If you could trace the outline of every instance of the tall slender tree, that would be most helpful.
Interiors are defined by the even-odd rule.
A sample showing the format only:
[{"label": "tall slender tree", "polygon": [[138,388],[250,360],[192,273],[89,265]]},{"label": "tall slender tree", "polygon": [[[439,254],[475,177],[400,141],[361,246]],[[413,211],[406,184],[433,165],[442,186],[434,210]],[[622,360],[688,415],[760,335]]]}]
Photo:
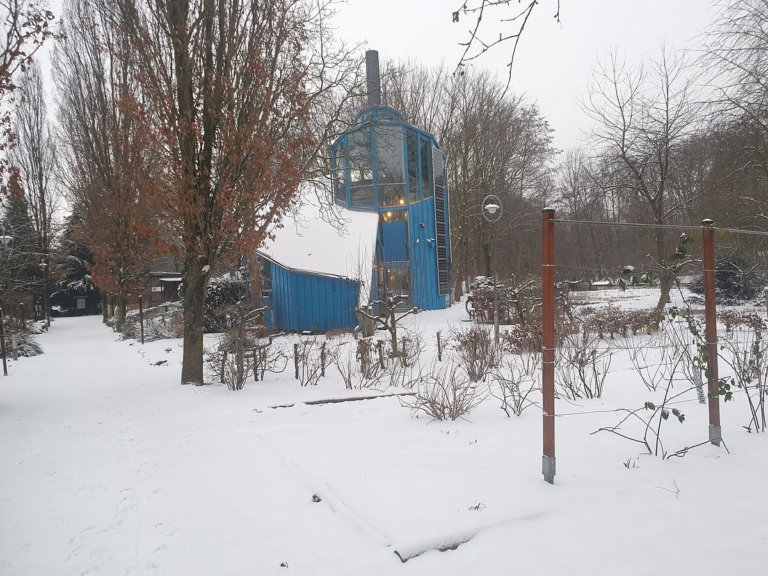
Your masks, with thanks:
[{"label": "tall slender tree", "polygon": [[25,73],[19,86],[17,106],[15,107],[13,128],[17,138],[17,145],[12,152],[12,161],[18,170],[20,190],[23,195],[33,230],[36,256],[41,272],[41,290],[46,323],[50,326],[51,258],[51,247],[55,234],[54,217],[60,196],[54,180],[54,173],[56,165],[56,148],[49,121],[41,70],[39,64],[33,63]]},{"label": "tall slender tree", "polygon": [[164,214],[158,208],[156,197],[163,174],[159,158],[152,145],[155,141],[150,129],[150,111],[143,100],[130,46],[117,22],[119,14],[113,4],[94,0],[72,0],[65,5],[66,39],[58,45],[54,55],[54,74],[59,90],[59,114],[61,137],[65,144],[68,168],[65,178],[69,199],[81,222],[76,232],[93,256],[92,276],[103,295],[116,295],[118,327],[125,315],[127,295],[133,284],[148,275],[151,258],[159,252]]},{"label": "tall slender tree", "polygon": [[301,177],[301,162],[314,142],[301,127],[309,112],[304,44],[307,40],[307,25],[312,16],[311,4],[298,0],[268,0],[248,3],[234,0],[116,0],[120,29],[125,31],[133,51],[143,96],[153,113],[153,134],[166,162],[162,182],[166,191],[161,208],[175,227],[183,245],[185,296],[183,361],[181,383],[203,383],[203,319],[205,291],[213,270],[229,256],[249,253],[259,245],[295,199]]},{"label": "tall slender tree", "polygon": [[[31,0],[0,0],[0,152],[13,147],[15,139],[12,127],[12,118],[8,102],[11,95],[16,88],[16,76],[28,67],[37,51],[47,39],[57,36],[51,26],[54,16],[44,3]],[[10,166],[8,155],[0,156],[0,186],[5,193],[10,182],[17,174]]]}]

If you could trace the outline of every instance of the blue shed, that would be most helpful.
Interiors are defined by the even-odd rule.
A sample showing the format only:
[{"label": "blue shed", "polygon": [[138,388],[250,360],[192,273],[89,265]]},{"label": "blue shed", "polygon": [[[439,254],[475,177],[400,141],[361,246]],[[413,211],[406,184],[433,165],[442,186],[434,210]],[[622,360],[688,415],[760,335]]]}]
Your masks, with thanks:
[{"label": "blue shed", "polygon": [[366,295],[369,289],[379,220],[375,214],[344,212],[341,216],[344,226],[340,229],[322,219],[319,207],[309,203],[304,205],[299,213],[289,216],[282,227],[273,231],[273,238],[256,252],[260,262],[261,295],[266,311],[267,326],[272,330],[301,332],[305,331],[320,332],[339,329],[353,329],[357,324],[355,309],[358,305],[367,303]]},{"label": "blue shed", "polygon": [[305,331],[320,332],[343,329],[353,329],[357,324],[355,309],[358,305],[359,281],[342,277],[302,270],[290,269],[262,255],[261,269],[263,302],[267,310],[266,315],[267,325],[274,330],[301,332]]}]

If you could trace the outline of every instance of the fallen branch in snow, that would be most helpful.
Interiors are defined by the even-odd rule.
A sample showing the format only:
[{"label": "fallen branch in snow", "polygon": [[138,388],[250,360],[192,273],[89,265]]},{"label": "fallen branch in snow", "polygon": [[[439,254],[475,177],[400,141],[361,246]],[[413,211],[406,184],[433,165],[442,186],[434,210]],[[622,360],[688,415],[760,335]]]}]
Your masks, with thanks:
[{"label": "fallen branch in snow", "polygon": [[312,400],[304,402],[295,403],[271,406],[268,407],[272,409],[295,407],[297,405],[318,405],[370,400],[383,398],[403,396],[414,396],[415,392],[401,392],[403,393],[398,393],[374,395],[340,398],[336,398],[316,400]]}]

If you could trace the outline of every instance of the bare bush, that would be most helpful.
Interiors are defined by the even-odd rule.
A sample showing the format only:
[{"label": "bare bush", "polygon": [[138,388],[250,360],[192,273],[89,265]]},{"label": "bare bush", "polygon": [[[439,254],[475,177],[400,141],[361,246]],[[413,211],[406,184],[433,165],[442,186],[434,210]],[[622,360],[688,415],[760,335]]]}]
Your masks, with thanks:
[{"label": "bare bush", "polygon": [[408,330],[405,335],[400,341],[399,355],[396,359],[405,367],[410,367],[415,366],[418,362],[422,351],[424,347],[424,337],[422,332],[414,330]]},{"label": "bare bush", "polygon": [[[373,358],[370,364],[365,364],[366,368],[365,373],[361,369],[361,365],[359,360],[360,354],[359,348],[355,348],[345,342],[339,348],[333,358],[333,362],[337,369],[347,389],[378,388],[386,372],[380,368],[380,365],[375,357],[377,347],[373,346]],[[369,354],[364,351],[363,354]]]},{"label": "bare bush", "polygon": [[667,342],[665,339],[630,335],[621,341],[621,346],[627,353],[633,368],[649,391],[654,391],[672,376],[677,364],[676,359],[681,357],[681,352],[676,344]]},{"label": "bare bush", "polygon": [[492,395],[501,401],[501,408],[509,418],[511,413],[519,417],[525,409],[534,404],[528,398],[531,393],[539,389],[539,371],[541,364],[541,357],[540,352],[522,355],[510,355],[505,357],[493,372],[492,378],[498,389],[490,391]]},{"label": "bare bush", "polygon": [[400,398],[401,404],[411,409],[414,414],[423,413],[437,420],[455,420],[467,414],[481,403],[487,395],[487,388],[471,381],[459,365],[447,363],[438,368],[434,363],[426,373],[421,373],[418,377],[416,395]]},{"label": "bare bush", "polygon": [[706,396],[704,388],[704,380],[706,379],[707,361],[708,352],[704,335],[704,330],[700,319],[694,316],[688,311],[681,312],[675,308],[671,308],[663,325],[663,345],[668,348],[671,366],[668,378],[670,383],[674,380],[675,372],[681,370],[686,380],[692,384],[697,392],[699,403],[706,404]]},{"label": "bare bush", "polygon": [[[733,375],[731,379],[732,384],[744,391],[750,411],[750,420],[745,428],[749,431],[765,432],[766,426],[765,399],[768,388],[768,345],[763,337],[763,323],[762,318],[752,315],[745,315],[741,318],[735,319],[729,332],[720,340],[721,346],[720,357],[731,367]],[[738,329],[742,327],[747,329]]]},{"label": "bare bush", "polygon": [[387,366],[389,354],[387,343],[382,340],[371,338],[362,338],[357,341],[356,359],[359,365],[359,371],[364,379],[372,381],[376,381],[380,380]]},{"label": "bare bush", "polygon": [[[662,438],[662,428],[664,423],[668,421],[670,416],[681,424],[685,422],[685,414],[675,406],[685,402],[684,397],[694,391],[695,387],[689,387],[675,394],[670,394],[673,380],[669,379],[665,387],[663,401],[659,404],[648,401],[640,408],[618,410],[625,414],[616,425],[603,427],[591,434],[603,431],[612,433],[627,440],[643,445],[649,455],[660,456],[664,459],[684,456],[693,446],[685,447],[671,453],[666,451]],[[695,446],[699,446],[710,443],[708,440]]]},{"label": "bare bush", "polygon": [[325,371],[327,358],[325,356],[325,342],[320,342],[315,338],[306,339],[294,344],[294,357],[295,379],[299,381],[301,386],[315,386]]},{"label": "bare bush", "polygon": [[501,349],[499,345],[495,344],[490,332],[480,325],[473,325],[464,330],[455,330],[452,334],[453,348],[458,358],[458,362],[465,372],[470,381],[477,382],[484,379],[487,374],[498,365],[501,354]]},{"label": "bare bush", "polygon": [[541,324],[533,322],[525,322],[527,323],[514,324],[502,333],[501,340],[504,350],[514,354],[532,353],[537,351],[541,352]]},{"label": "bare bush", "polygon": [[288,361],[288,357],[285,353],[282,348],[273,344],[274,340],[280,335],[278,334],[267,337],[256,338],[247,352],[246,359],[252,361],[253,374],[255,381],[264,380],[265,372],[278,373],[282,373],[286,368]]},{"label": "bare bush", "polygon": [[623,310],[610,304],[597,310],[590,309],[586,310],[583,320],[583,326],[585,330],[596,333],[600,339],[605,339],[607,335],[612,341],[617,336],[625,337],[644,333],[649,334],[657,327],[661,319],[660,315],[655,309],[643,310]]},{"label": "bare bush", "polygon": [[337,354],[335,362],[336,367],[345,385],[346,389],[352,389],[356,387],[355,383],[362,379],[357,378],[360,374],[357,365],[356,352],[348,349],[346,349]]},{"label": "bare bush", "polygon": [[405,364],[401,362],[394,362],[390,364],[388,372],[389,377],[387,381],[389,386],[406,388],[410,390],[419,382],[422,372],[422,366],[418,364]]},{"label": "bare bush", "polygon": [[585,330],[579,333],[568,335],[557,351],[556,374],[556,382],[567,398],[573,399],[580,398],[601,398],[604,384],[613,357],[611,350],[601,346],[600,337]]}]

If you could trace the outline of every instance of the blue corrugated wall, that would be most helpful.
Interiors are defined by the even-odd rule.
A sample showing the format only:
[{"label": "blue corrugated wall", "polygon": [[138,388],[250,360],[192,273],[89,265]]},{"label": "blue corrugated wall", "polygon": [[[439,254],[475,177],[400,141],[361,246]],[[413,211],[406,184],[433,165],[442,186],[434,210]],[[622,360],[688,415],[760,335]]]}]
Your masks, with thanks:
[{"label": "blue corrugated wall", "polygon": [[270,262],[272,278],[272,295],[267,320],[269,327],[275,330],[298,332],[306,331],[321,332],[339,329],[353,329],[357,324],[355,310],[358,300],[358,283],[351,280],[286,269],[274,262]]},{"label": "blue corrugated wall", "polygon": [[411,281],[414,306],[423,310],[437,310],[446,308],[446,300],[444,295],[439,294],[438,287],[436,249],[434,239],[436,235],[435,226],[435,219],[434,198],[429,198],[409,206],[409,226],[411,270]]}]

